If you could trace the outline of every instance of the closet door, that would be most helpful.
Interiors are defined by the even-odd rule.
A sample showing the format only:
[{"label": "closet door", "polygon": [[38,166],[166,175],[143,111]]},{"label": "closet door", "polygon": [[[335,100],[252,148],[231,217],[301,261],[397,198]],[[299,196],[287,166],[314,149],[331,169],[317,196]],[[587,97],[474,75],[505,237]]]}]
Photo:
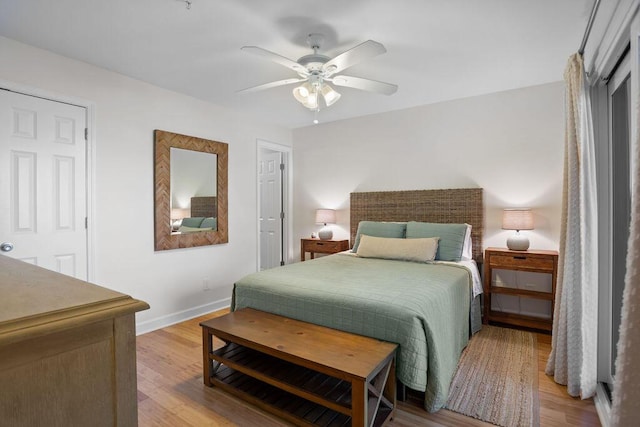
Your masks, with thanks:
[{"label": "closet door", "polygon": [[8,256],[74,277],[87,280],[87,232],[86,227],[87,205],[86,172],[86,108],[1,89],[0,91],[0,254]]}]

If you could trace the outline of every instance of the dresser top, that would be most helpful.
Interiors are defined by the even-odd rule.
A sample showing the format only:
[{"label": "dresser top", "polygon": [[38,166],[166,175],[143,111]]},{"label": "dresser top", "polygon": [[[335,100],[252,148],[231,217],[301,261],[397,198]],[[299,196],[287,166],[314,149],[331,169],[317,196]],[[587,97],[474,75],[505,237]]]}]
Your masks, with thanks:
[{"label": "dresser top", "polygon": [[61,327],[68,327],[67,322],[74,318],[90,316],[98,320],[116,312],[122,315],[150,308],[146,303],[136,300],[127,295],[5,256],[0,256],[0,336],[26,328],[37,328],[46,324],[49,329],[58,321]]}]

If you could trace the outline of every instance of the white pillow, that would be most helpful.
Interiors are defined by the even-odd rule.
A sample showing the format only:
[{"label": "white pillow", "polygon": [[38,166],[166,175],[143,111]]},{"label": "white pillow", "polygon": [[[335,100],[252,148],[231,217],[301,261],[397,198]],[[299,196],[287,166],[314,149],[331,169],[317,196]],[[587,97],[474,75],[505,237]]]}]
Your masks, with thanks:
[{"label": "white pillow", "polygon": [[473,249],[471,236],[472,226],[468,224],[465,224],[467,227],[463,245],[463,248],[461,256],[461,260],[473,260],[472,248]]},{"label": "white pillow", "polygon": [[189,233],[207,231],[211,231],[212,229],[211,227],[205,228],[200,228],[184,226],[180,226],[178,230],[178,232],[183,233]]},{"label": "white pillow", "polygon": [[392,259],[421,262],[434,261],[437,250],[439,237],[409,239],[397,238],[385,238],[369,236],[362,234],[360,242],[357,251],[358,256],[366,258],[375,258]]}]

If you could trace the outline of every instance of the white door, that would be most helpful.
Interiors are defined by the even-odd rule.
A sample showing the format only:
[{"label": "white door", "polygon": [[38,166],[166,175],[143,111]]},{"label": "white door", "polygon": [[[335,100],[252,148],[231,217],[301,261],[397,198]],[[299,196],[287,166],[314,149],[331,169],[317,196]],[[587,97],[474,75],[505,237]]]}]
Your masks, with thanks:
[{"label": "white door", "polygon": [[3,254],[81,279],[87,280],[86,179],[86,108],[80,107],[0,89],[0,243]]},{"label": "white door", "polygon": [[282,222],[281,215],[283,211],[282,202],[282,173],[280,167],[282,163],[282,153],[264,149],[260,153],[258,168],[260,205],[259,222],[260,238],[260,270],[268,269],[281,265],[282,243]]}]

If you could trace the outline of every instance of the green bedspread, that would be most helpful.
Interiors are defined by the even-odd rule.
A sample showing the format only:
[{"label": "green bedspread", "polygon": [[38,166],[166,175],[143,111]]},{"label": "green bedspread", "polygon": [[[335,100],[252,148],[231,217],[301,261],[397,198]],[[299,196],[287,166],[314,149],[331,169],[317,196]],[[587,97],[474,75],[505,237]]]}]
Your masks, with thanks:
[{"label": "green bedspread", "polygon": [[467,344],[469,335],[469,312],[471,285],[470,273],[464,267],[436,264],[426,264],[380,259],[368,259],[342,254],[337,254],[302,263],[297,263],[248,275],[235,284],[231,310],[249,307],[345,331],[400,344],[397,356],[397,378],[411,389],[425,391],[425,408],[432,413],[445,405],[451,383],[461,352]]}]

